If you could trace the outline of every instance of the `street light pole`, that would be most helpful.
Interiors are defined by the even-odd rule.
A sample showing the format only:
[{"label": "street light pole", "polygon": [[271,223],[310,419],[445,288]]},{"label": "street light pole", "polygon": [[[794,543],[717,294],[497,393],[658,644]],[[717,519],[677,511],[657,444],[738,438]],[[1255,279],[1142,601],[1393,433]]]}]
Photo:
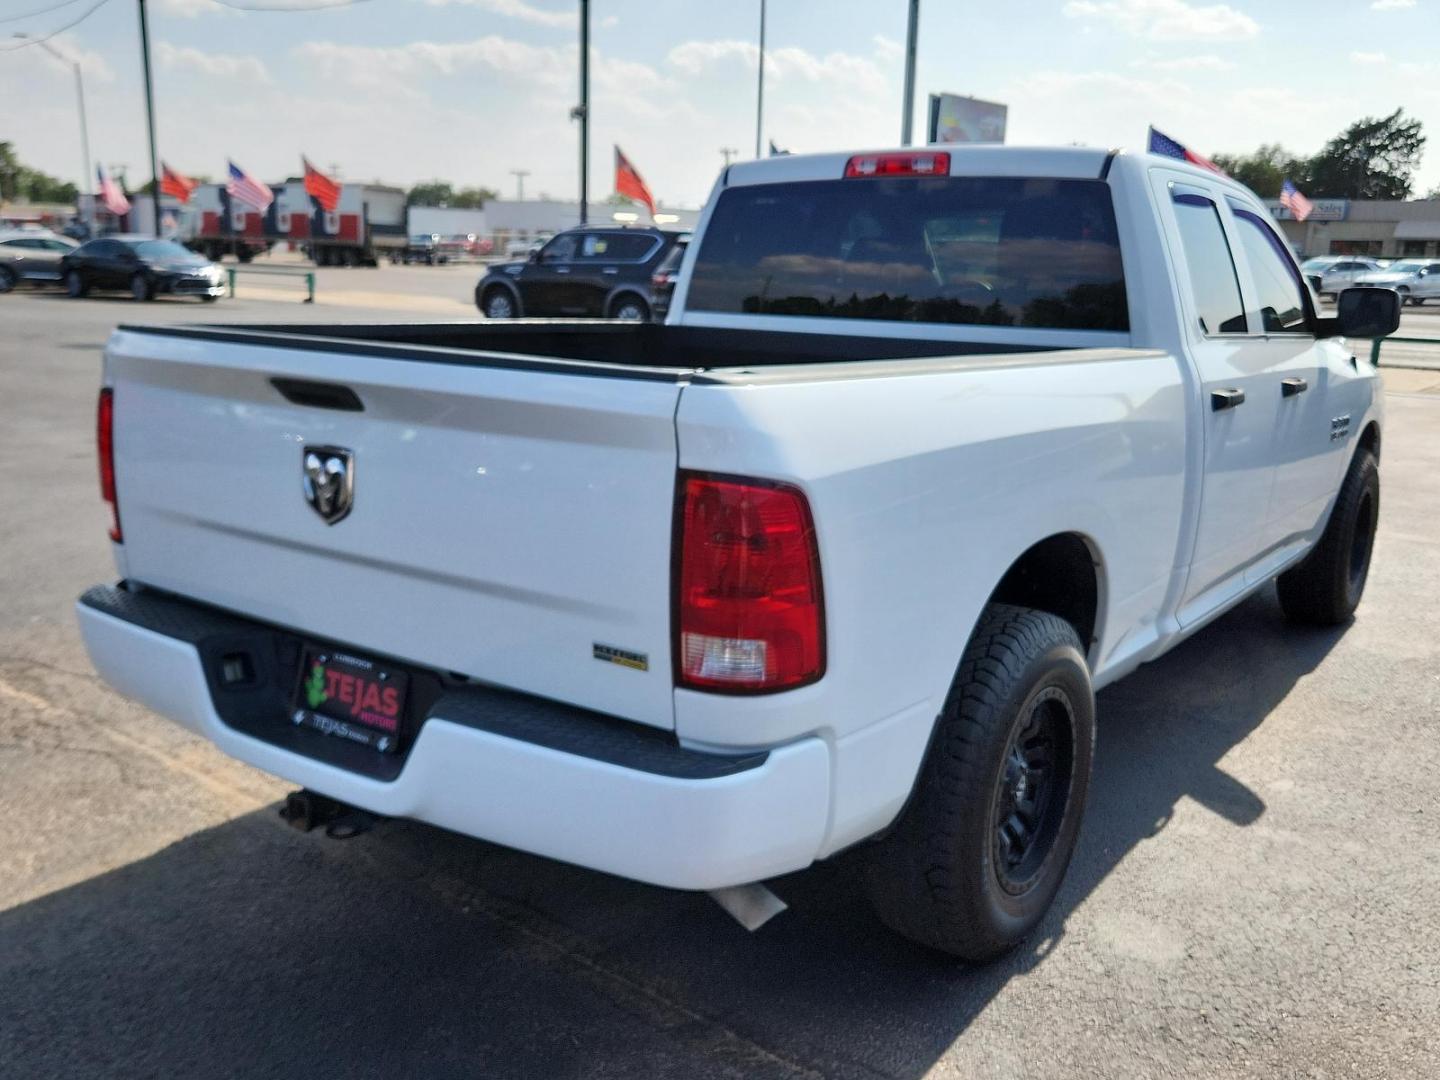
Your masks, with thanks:
[{"label": "street light pole", "polygon": [[724,160],[724,166],[728,168],[732,160],[737,156],[739,151],[735,148],[727,147],[721,147],[719,150]]},{"label": "street light pole", "polygon": [[588,218],[588,149],[589,127],[589,46],[590,12],[589,0],[580,0],[580,104],[572,113],[572,117],[578,118],[580,126],[579,222],[586,225]]},{"label": "street light pole", "polygon": [[[80,62],[67,57],[43,39],[32,39],[48,53],[62,62],[72,66],[76,83],[81,135],[83,170],[81,182],[78,190],[81,195],[86,194],[86,188],[93,185],[95,178],[91,171],[91,163],[88,140],[88,128],[82,72]],[[94,197],[89,202],[86,222],[93,228],[95,217]],[[18,32],[13,35],[20,39],[26,39],[31,36],[22,32]]]},{"label": "street light pole", "polygon": [[755,156],[758,160],[761,156],[764,80],[766,13],[766,0],[760,0],[759,50],[758,65],[757,102],[755,145]]},{"label": "street light pole", "polygon": [[523,188],[524,178],[530,174],[529,170],[518,169],[510,170],[512,176],[515,176],[517,183],[517,201],[523,201]]},{"label": "street light pole", "polygon": [[912,146],[913,138],[914,91],[919,10],[919,0],[910,0],[906,44],[901,145]]},{"label": "street light pole", "polygon": [[161,219],[161,199],[159,169],[155,125],[153,94],[153,81],[151,65],[146,0],[138,0],[138,6],[148,130],[150,162],[152,170],[152,190],[154,217],[154,230],[156,237],[162,236]]}]

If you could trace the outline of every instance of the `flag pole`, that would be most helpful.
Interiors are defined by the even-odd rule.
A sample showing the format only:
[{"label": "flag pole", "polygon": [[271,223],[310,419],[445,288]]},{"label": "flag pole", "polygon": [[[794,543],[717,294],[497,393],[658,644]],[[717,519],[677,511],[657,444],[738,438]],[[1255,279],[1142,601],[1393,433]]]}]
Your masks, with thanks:
[{"label": "flag pole", "polygon": [[580,128],[579,222],[583,225],[588,222],[588,157],[589,117],[588,113],[589,97],[589,45],[590,11],[589,0],[580,0],[580,104],[577,110]]},{"label": "flag pole", "polygon": [[153,79],[151,65],[146,0],[138,0],[138,4],[148,130],[150,162],[152,169],[152,191],[154,215],[154,232],[156,237],[162,236],[161,219],[161,199],[153,97]]},{"label": "flag pole", "polygon": [[910,0],[905,59],[901,145],[907,147],[912,145],[913,138],[914,91],[919,11],[919,0]]},{"label": "flag pole", "polygon": [[765,38],[766,24],[766,0],[760,0],[759,47],[757,93],[756,131],[755,138],[755,155],[757,159],[761,157],[764,85]]}]

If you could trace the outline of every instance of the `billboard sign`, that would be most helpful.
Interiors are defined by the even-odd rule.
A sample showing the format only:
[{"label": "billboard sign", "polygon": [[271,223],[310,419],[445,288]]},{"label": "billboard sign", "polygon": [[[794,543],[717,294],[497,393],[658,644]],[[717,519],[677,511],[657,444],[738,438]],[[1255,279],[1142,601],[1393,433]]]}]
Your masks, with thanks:
[{"label": "billboard sign", "polygon": [[999,144],[1004,142],[1008,110],[1008,106],[971,97],[945,93],[930,95],[928,139],[930,144],[977,143]]}]

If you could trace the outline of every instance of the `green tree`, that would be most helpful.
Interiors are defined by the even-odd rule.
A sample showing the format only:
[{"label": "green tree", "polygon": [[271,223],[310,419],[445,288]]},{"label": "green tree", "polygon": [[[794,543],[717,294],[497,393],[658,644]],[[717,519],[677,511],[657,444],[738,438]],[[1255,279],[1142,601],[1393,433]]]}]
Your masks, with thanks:
[{"label": "green tree", "polygon": [[1420,120],[1406,119],[1401,108],[1383,118],[1366,117],[1356,122],[1331,141],[1309,162],[1307,194],[1316,197],[1395,200],[1407,198],[1412,193],[1414,173],[1420,162],[1426,141]]},{"label": "green tree", "polygon": [[437,180],[433,180],[414,185],[407,194],[407,205],[417,206],[433,206],[450,205],[454,197],[454,189],[450,183]]},{"label": "green tree", "polygon": [[20,184],[24,170],[11,143],[7,141],[0,141],[0,199],[8,200],[16,198],[20,192]]},{"label": "green tree", "polygon": [[1288,177],[1298,184],[1308,179],[1309,163],[1293,155],[1277,144],[1266,144],[1247,155],[1217,154],[1212,160],[1229,175],[1249,188],[1262,198],[1278,198],[1284,178]]},{"label": "green tree", "polygon": [[480,209],[489,201],[499,198],[499,193],[493,189],[485,187],[466,187],[456,191],[450,203],[453,207],[469,209]]},{"label": "green tree", "polygon": [[76,200],[78,193],[75,185],[26,166],[20,162],[12,144],[8,142],[0,142],[0,197],[7,200],[22,198],[35,202],[72,203]]}]

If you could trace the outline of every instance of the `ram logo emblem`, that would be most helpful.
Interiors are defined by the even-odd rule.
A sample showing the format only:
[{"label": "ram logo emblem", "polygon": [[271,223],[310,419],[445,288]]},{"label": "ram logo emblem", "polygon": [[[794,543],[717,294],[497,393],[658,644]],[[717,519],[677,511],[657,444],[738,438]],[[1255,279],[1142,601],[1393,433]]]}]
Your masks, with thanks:
[{"label": "ram logo emblem", "polygon": [[318,515],[329,525],[335,524],[347,516],[352,507],[354,488],[354,456],[351,450],[329,446],[306,446],[303,451],[303,474],[302,481],[305,498]]}]

